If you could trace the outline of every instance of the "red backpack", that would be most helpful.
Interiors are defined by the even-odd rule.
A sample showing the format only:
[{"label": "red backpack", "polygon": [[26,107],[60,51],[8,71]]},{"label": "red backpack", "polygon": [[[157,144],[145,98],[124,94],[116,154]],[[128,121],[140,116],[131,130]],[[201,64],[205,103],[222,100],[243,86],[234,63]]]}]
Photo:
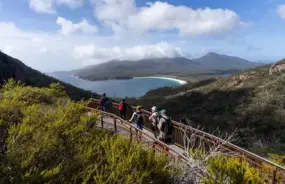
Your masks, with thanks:
[{"label": "red backpack", "polygon": [[123,110],[123,103],[120,103],[118,107],[118,110],[121,111]]}]

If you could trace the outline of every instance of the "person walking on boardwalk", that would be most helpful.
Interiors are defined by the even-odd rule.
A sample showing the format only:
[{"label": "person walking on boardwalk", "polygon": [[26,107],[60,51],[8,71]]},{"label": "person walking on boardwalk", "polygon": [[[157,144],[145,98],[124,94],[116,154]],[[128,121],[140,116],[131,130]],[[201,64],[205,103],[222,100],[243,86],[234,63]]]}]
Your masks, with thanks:
[{"label": "person walking on boardwalk", "polygon": [[159,112],[157,112],[157,107],[155,106],[154,105],[151,109],[152,114],[151,115],[149,118],[150,122],[151,120],[152,126],[152,130],[155,138],[157,138],[157,133],[158,129],[157,125],[158,127],[159,118],[160,114],[159,116]]},{"label": "person walking on boardwalk", "polygon": [[99,104],[100,110],[106,112],[106,107],[108,99],[107,98],[105,93],[104,92],[99,101]]},{"label": "person walking on boardwalk", "polygon": [[158,128],[160,130],[159,139],[160,140],[166,143],[170,143],[171,142],[172,132],[172,123],[171,118],[167,115],[167,111],[166,110],[162,110],[160,113],[161,117],[159,121]]},{"label": "person walking on boardwalk", "polygon": [[128,107],[132,108],[127,104],[125,99],[123,99],[120,103],[118,107],[118,109],[120,113],[120,117],[125,120],[126,120],[127,109]]},{"label": "person walking on boardwalk", "polygon": [[[143,130],[144,126],[144,121],[142,112],[142,108],[141,106],[137,106],[136,109],[136,110],[133,114],[130,120],[129,121],[129,122],[133,122],[136,128],[137,128],[136,131],[137,133],[138,131],[137,129]],[[140,132],[139,138],[141,138],[141,134]]]}]

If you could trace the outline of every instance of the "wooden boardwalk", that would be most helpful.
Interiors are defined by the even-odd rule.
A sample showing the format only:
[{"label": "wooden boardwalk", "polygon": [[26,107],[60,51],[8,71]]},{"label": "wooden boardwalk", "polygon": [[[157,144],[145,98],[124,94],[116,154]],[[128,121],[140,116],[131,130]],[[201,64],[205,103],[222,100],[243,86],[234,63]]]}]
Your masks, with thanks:
[{"label": "wooden boardwalk", "polygon": [[[122,123],[118,118],[116,121],[116,125],[117,129],[116,133],[123,135],[128,138],[129,138],[130,134],[130,126],[134,126],[133,124],[127,125],[124,123]],[[158,141],[158,139],[156,139],[153,133],[146,129],[143,129],[143,132],[149,136],[142,136],[143,141],[142,142],[146,144],[152,144],[156,141],[154,140]],[[115,132],[114,127],[114,119],[109,117],[103,117],[103,128],[113,132]],[[168,144],[168,146],[172,149],[176,151],[171,153],[175,155],[178,153],[182,155],[185,155],[186,153],[184,150],[177,146],[173,144]],[[101,117],[99,117],[99,119],[96,124],[97,126],[102,128],[101,121]],[[171,152],[171,150],[169,151]]]},{"label": "wooden boardwalk", "polygon": [[[192,142],[195,148],[196,143],[201,144],[206,148],[213,146],[221,148],[223,153],[233,155],[242,159],[246,160],[254,167],[259,168],[262,172],[266,173],[268,179],[268,183],[277,184],[285,183],[285,168],[277,164],[251,152],[229,142],[220,138],[203,131],[194,128],[189,126],[184,125],[176,121],[172,120],[173,125],[172,140],[173,144],[166,144],[156,139],[153,134],[150,130],[152,126],[149,117],[152,114],[149,111],[143,110],[145,121],[145,129],[139,132],[143,134],[141,141],[140,142],[148,148],[152,148],[156,152],[160,152],[164,150],[169,154],[167,155],[177,160],[178,157],[179,162],[187,162],[189,158],[187,157],[186,150],[183,149],[185,142],[184,136],[196,139]],[[135,129],[131,124],[126,121],[122,120],[118,115],[118,103],[113,102],[108,112],[103,112],[98,110],[98,104],[99,100],[93,98],[86,108],[90,111],[96,111],[102,113],[102,122],[100,116],[96,126],[102,127],[111,131],[123,135],[132,140],[136,139],[137,137]],[[133,106],[127,114],[130,116],[133,112],[134,107]],[[189,140],[185,141],[189,143]]]}]

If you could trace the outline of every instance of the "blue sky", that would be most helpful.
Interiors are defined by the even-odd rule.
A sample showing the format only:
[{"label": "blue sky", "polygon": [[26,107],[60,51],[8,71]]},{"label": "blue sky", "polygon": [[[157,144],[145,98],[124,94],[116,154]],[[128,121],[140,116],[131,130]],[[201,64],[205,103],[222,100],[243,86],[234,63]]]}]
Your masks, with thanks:
[{"label": "blue sky", "polygon": [[285,0],[241,0],[237,1],[221,0],[170,0],[166,1],[124,0],[0,0],[0,50],[20,59],[27,65],[44,72],[74,69],[88,65],[101,63],[112,59],[131,60],[160,57],[174,57],[181,56],[191,58],[199,57],[208,52],[214,52],[241,57],[252,61],[263,60],[269,60],[273,61],[284,58],[285,38]]}]

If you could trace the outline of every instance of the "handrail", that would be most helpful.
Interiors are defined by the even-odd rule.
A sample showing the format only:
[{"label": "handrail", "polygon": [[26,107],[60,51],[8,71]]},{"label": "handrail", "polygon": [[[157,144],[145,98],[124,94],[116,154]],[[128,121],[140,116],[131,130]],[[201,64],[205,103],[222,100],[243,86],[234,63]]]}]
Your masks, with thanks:
[{"label": "handrail", "polygon": [[[218,137],[198,129],[185,125],[173,120],[172,123],[173,121],[174,128],[185,130],[190,132],[191,131],[195,133],[197,137],[199,137],[203,136],[203,139],[210,139],[205,141],[211,142],[209,141],[214,140],[215,140],[222,144],[223,147],[231,150],[237,153],[241,156],[243,157],[251,163],[260,168],[264,169],[263,166],[255,162],[259,162],[267,164],[272,167],[273,167],[272,171],[276,174],[277,171],[279,171],[279,175],[285,179],[285,169],[284,167],[279,165],[260,156],[242,148],[238,146],[228,142]],[[143,109],[143,113],[149,116],[151,115],[151,112],[144,110]],[[182,144],[178,142],[174,142],[179,146],[182,147],[185,145],[180,145]],[[99,100],[95,99],[90,99],[98,104]],[[118,108],[118,103],[112,102],[112,105],[114,105]],[[134,111],[135,107],[131,106]],[[201,134],[199,135],[196,134]]]},{"label": "handrail", "polygon": [[[98,110],[93,108],[88,107],[84,107],[89,110],[98,112],[102,114],[107,115],[110,117],[120,120],[123,123],[127,125],[131,128],[134,129],[139,132],[144,136],[153,141],[154,141],[154,143],[159,145],[160,146],[164,148],[166,148],[177,155],[178,157],[184,161],[187,161],[187,157],[184,155],[178,152],[174,149],[169,146],[161,141],[150,136],[141,130],[135,127],[130,123],[128,121],[124,120],[117,116],[111,113],[106,112]],[[168,153],[169,155],[169,152]]]}]

